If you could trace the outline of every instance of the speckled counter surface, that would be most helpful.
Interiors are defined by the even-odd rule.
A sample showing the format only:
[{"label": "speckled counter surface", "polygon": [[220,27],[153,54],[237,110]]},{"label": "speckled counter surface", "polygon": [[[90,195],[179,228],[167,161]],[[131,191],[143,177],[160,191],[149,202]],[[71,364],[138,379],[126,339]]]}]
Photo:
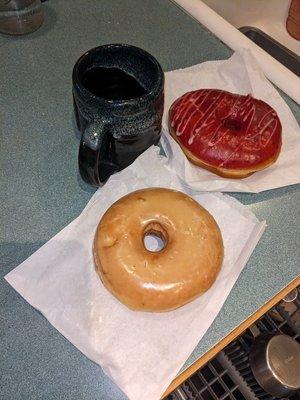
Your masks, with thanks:
[{"label": "speckled counter surface", "polygon": [[[223,44],[177,8],[166,0],[84,0],[50,0],[44,4],[46,18],[42,29],[28,36],[16,38],[0,36],[0,161],[1,233],[0,307],[0,398],[4,400],[35,399],[86,399],[117,400],[125,398],[118,388],[105,376],[99,367],[87,359],[60,334],[4,281],[3,276],[31,254],[79,214],[93,193],[78,177],[77,168],[78,134],[74,128],[71,93],[71,71],[76,60],[87,49],[109,42],[127,42],[144,48],[155,56],[166,70],[187,66],[207,60],[228,58],[231,53]],[[267,219],[268,228],[217,318],[185,365],[189,365],[296,277],[300,273],[299,234],[299,187],[291,186],[257,195],[241,194],[234,196],[248,206],[261,219]],[[300,119],[300,107],[287,100],[298,120]]]}]

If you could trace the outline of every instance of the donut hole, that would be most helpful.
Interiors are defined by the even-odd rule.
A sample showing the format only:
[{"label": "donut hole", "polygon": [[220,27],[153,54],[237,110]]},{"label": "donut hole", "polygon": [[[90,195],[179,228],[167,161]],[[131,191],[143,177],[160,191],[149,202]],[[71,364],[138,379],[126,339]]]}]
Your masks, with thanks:
[{"label": "donut hole", "polygon": [[226,118],[226,119],[222,121],[223,125],[226,129],[228,129],[232,131],[238,131],[242,130],[242,127],[241,122],[235,119],[230,118]]},{"label": "donut hole", "polygon": [[150,222],[152,223],[148,224],[144,231],[143,240],[143,242],[145,249],[151,252],[159,252],[163,250],[165,248],[167,244],[168,236],[166,231],[162,226],[160,223],[154,222]]},{"label": "donut hole", "polygon": [[158,252],[164,249],[165,247],[165,243],[163,239],[154,233],[149,233],[144,236],[144,245],[146,249],[147,250],[151,252]]}]

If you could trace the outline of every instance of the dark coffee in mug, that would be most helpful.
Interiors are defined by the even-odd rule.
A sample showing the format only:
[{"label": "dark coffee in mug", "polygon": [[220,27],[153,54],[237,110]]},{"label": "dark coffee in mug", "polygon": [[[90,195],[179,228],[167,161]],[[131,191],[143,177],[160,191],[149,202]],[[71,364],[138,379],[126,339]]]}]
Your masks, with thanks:
[{"label": "dark coffee in mug", "polygon": [[84,85],[90,92],[99,97],[109,100],[125,100],[134,99],[143,95],[146,94],[146,89],[133,77],[120,69],[116,68],[94,67],[85,72],[82,80]]},{"label": "dark coffee in mug", "polygon": [[128,166],[143,152],[152,145],[158,143],[160,138],[164,99],[164,77],[162,69],[155,58],[143,50],[133,46],[116,44],[101,46],[91,50],[84,54],[76,63],[73,70],[73,87],[74,109],[77,125],[82,134],[79,152],[79,168],[82,178],[87,182],[95,186],[101,185],[108,179],[110,175]]}]

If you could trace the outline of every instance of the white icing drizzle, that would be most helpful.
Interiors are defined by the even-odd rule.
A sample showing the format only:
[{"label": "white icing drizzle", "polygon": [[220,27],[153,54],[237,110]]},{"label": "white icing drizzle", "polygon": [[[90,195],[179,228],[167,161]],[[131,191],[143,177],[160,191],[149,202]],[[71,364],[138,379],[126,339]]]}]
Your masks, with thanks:
[{"label": "white icing drizzle", "polygon": [[188,140],[188,144],[191,145],[192,144],[195,137],[195,134],[191,133],[191,134]]},{"label": "white icing drizzle", "polygon": [[180,129],[181,134],[184,133],[185,130],[192,117],[197,113],[201,114],[202,117],[203,113],[199,110],[197,109],[199,108],[195,108],[195,109],[190,115],[185,122],[182,128],[183,129]]},{"label": "white icing drizzle", "polygon": [[[243,127],[245,134],[241,143],[219,164],[220,168],[236,155],[240,156],[239,152],[246,143],[251,143],[250,149],[256,147],[256,151],[267,146],[272,138],[278,126],[277,114],[272,109],[267,111],[262,117],[257,125],[258,131],[254,130],[249,133],[256,113],[256,104],[251,95],[246,95],[239,105],[240,97],[236,98],[227,115],[222,117],[222,121],[214,131],[207,143],[207,147],[203,154],[210,148],[216,145],[223,140],[226,135],[230,132],[230,128],[226,128],[220,137],[217,137],[222,127],[224,120],[231,117],[235,118],[239,112],[242,123],[247,123]],[[215,119],[209,120],[218,107],[222,102],[221,96],[225,93],[221,91],[220,93],[204,112],[200,108],[209,95],[212,90],[204,90],[206,89],[195,92],[191,92],[181,98],[183,100],[176,110],[171,126],[174,127],[179,119],[180,121],[175,133],[179,136],[185,132],[192,118],[199,112],[199,118],[197,118],[190,130],[190,135],[188,139],[188,145],[192,145],[196,137],[203,128],[215,123]],[[255,154],[246,154],[242,157],[247,161],[255,161]],[[257,139],[256,145],[252,140]]]},{"label": "white icing drizzle", "polygon": [[185,110],[185,106],[188,104],[189,104],[190,99],[193,95],[195,93],[191,92],[189,92],[182,96],[182,97],[180,100],[180,104],[176,109],[175,113],[174,114],[174,120],[175,124],[181,117],[181,113],[183,112],[184,114]]},{"label": "white icing drizzle", "polygon": [[[203,99],[199,105],[198,106],[196,102],[200,97],[202,93],[198,93],[198,95],[195,99],[192,95],[190,99],[190,103],[189,107],[187,107],[185,112],[182,117],[181,121],[177,128],[178,133],[177,134],[178,136],[184,132],[192,116],[197,112],[201,113],[202,114],[201,110],[199,108],[203,102],[204,101]],[[195,110],[190,114],[186,120],[185,119],[189,112],[191,111],[192,107],[195,107]],[[203,97],[205,98],[208,96],[207,95]]]},{"label": "white icing drizzle", "polygon": [[275,117],[276,115],[273,110],[269,110],[261,119],[259,123],[258,122],[258,127],[260,127],[262,123],[269,114],[272,114],[272,117]]},{"label": "white icing drizzle", "polygon": [[[237,148],[234,150],[232,152],[219,166],[221,167],[225,165],[234,155],[238,154],[238,152],[243,145],[247,142],[256,138],[259,140],[259,148],[264,148],[268,145],[274,134],[276,130],[278,123],[277,119],[272,116],[275,114],[271,114],[272,115],[271,119],[264,124],[256,134],[252,135],[247,135]],[[272,123],[275,123],[272,130],[273,131],[269,131],[269,135],[264,144],[262,141],[263,134]],[[259,127],[268,114],[270,114],[269,110],[262,118],[258,126]],[[252,120],[251,118],[250,122],[247,127],[247,131],[249,128]]]},{"label": "white icing drizzle", "polygon": [[248,138],[249,135],[248,132],[254,118],[256,110],[254,103],[253,105],[246,116],[246,117],[243,118],[243,122],[245,122],[252,112],[251,118],[249,120],[246,128],[245,131],[246,138]]},{"label": "white icing drizzle", "polygon": [[229,129],[227,128],[219,138],[216,139],[218,140],[213,141],[214,135],[215,137],[218,133],[218,132],[222,126],[222,123],[221,123],[211,137],[208,143],[208,147],[211,147],[218,144],[225,136],[228,133]]},{"label": "white icing drizzle", "polygon": [[219,164],[219,167],[225,166],[223,165],[228,162],[239,150],[243,145],[244,143],[244,141],[242,142],[237,146],[235,150],[232,151],[228,157],[224,161]]},{"label": "white icing drizzle", "polygon": [[[242,120],[244,122],[245,122],[252,112],[252,114],[254,114],[256,109],[255,106],[255,104],[252,104],[250,108],[247,113],[248,114],[245,114]],[[243,115],[245,111],[246,111],[244,108],[243,113]]]},{"label": "white icing drizzle", "polygon": [[[237,111],[241,111],[240,115],[243,116],[247,109],[247,104],[248,106],[247,102],[248,103],[253,99],[251,95],[248,94],[245,98],[245,100],[241,102],[241,104],[239,106]],[[245,107],[244,108],[244,109],[241,108]]]},{"label": "white icing drizzle", "polygon": [[[212,147],[216,145],[223,140],[223,139],[227,134],[229,132],[229,128],[225,129],[222,135],[215,141],[213,141],[213,139],[218,133],[223,124],[223,122],[221,122],[218,127],[216,131],[213,132],[208,142],[207,147],[203,154],[205,154],[209,147]],[[230,107],[229,111],[226,116],[222,118],[222,121],[226,119],[235,113],[240,109],[241,105],[237,107],[236,106],[241,97],[237,97],[234,102],[232,106]],[[246,100],[241,104],[245,105],[247,102],[251,97],[252,96],[247,96]]]},{"label": "white icing drizzle", "polygon": [[[277,119],[273,118],[269,120],[260,131],[259,134],[259,139],[260,145],[264,148],[266,147],[272,138],[274,134],[278,124]],[[273,131],[269,131],[269,135],[266,140],[265,143],[262,142],[263,134],[266,130],[274,121],[275,123],[272,130]]]},{"label": "white icing drizzle", "polygon": [[[203,114],[195,121],[194,125],[191,130],[191,134],[189,139],[190,145],[193,143],[194,138],[198,135],[199,131],[204,127],[202,126],[207,126],[215,122],[214,121],[214,120],[209,123],[205,125],[206,122],[209,118],[215,111],[216,107],[214,109],[215,104],[216,104],[223,94],[222,91],[217,97],[210,105],[207,109],[204,114]],[[201,121],[201,125],[196,130],[196,127]]]},{"label": "white icing drizzle", "polygon": [[236,106],[240,99],[240,97],[237,97],[234,102],[232,106],[230,107],[228,112],[227,115],[223,116],[222,119],[223,120],[227,118],[235,112],[239,110],[240,106],[238,107],[236,107]]}]

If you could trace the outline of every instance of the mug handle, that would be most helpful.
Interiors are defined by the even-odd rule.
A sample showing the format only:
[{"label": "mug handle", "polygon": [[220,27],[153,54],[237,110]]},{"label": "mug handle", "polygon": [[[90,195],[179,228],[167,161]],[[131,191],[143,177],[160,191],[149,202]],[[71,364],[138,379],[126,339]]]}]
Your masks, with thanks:
[{"label": "mug handle", "polygon": [[110,175],[111,175],[118,170],[117,165],[112,162],[109,158],[109,148],[110,136],[107,122],[97,119],[87,125],[82,135],[79,150],[78,161],[80,174],[84,181],[96,187],[103,185]]}]

